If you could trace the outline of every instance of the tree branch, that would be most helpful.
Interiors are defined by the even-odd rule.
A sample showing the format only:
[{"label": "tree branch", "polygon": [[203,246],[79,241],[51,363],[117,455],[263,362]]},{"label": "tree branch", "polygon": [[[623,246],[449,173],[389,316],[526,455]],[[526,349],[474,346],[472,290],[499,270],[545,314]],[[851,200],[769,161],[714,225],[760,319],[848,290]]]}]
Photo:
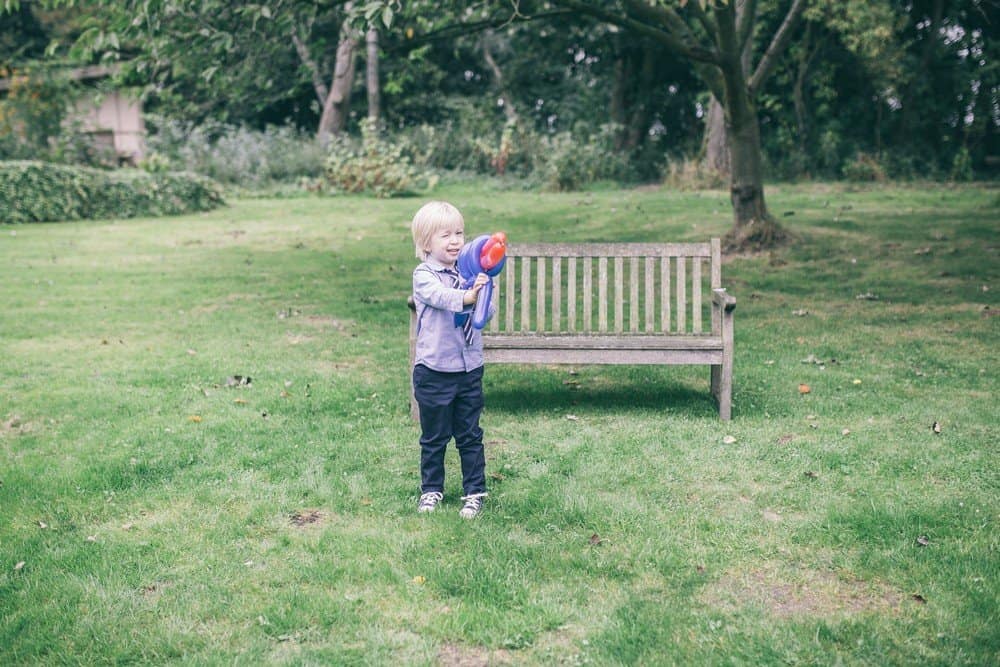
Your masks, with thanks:
[{"label": "tree branch", "polygon": [[742,10],[738,15],[737,22],[737,36],[740,48],[745,48],[748,41],[752,36],[756,24],[757,0],[744,0],[744,4]]},{"label": "tree branch", "polygon": [[608,23],[615,24],[632,32],[656,40],[672,51],[695,61],[719,65],[721,61],[716,50],[707,48],[700,44],[685,41],[669,29],[674,20],[679,21],[687,33],[684,37],[692,39],[682,19],[669,9],[662,7],[653,7],[633,2],[637,10],[642,10],[642,16],[648,19],[655,12],[664,19],[672,23],[666,23],[664,28],[657,28],[641,21],[632,18],[626,14],[607,10],[579,0],[553,0],[554,4],[573,9]]},{"label": "tree branch", "polygon": [[291,30],[291,37],[301,61],[309,69],[311,76],[313,85],[320,104],[324,104],[328,96],[329,92],[321,74],[319,67],[311,56],[307,46],[298,34],[299,28],[297,24],[293,24]]},{"label": "tree branch", "polygon": [[791,33],[803,12],[808,0],[794,0],[782,24],[771,41],[750,81],[748,87],[752,97],[760,88],[763,82],[773,69],[779,57],[787,46],[790,39]]},{"label": "tree branch", "polygon": [[522,15],[517,15],[513,17],[493,18],[475,22],[450,24],[426,34],[415,37],[383,49],[388,53],[397,53],[401,51],[410,50],[426,44],[474,34],[491,29],[504,27],[514,22],[524,22],[530,20],[545,19],[572,15],[571,11],[564,10],[541,13],[526,17]]}]

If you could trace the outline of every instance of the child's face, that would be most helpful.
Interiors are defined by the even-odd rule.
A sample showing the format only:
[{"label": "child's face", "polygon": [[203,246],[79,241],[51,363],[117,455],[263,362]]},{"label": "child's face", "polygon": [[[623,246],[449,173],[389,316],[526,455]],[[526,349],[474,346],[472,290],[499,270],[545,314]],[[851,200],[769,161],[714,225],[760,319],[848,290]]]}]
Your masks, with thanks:
[{"label": "child's face", "polygon": [[464,244],[464,230],[462,225],[457,223],[450,223],[437,231],[430,239],[430,247],[426,249],[430,258],[446,267],[453,268],[457,262],[458,256]]}]

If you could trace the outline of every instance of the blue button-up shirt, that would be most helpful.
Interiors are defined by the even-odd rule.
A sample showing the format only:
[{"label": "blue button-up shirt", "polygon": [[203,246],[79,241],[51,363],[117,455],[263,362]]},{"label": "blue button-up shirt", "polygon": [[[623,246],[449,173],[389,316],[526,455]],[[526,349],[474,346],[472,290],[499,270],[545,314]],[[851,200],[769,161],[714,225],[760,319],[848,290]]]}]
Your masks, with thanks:
[{"label": "blue button-up shirt", "polygon": [[[474,328],[471,344],[466,344],[462,327],[455,325],[454,314],[460,312],[472,312],[473,306],[463,305],[465,290],[454,287],[458,272],[429,259],[417,266],[413,273],[413,292],[416,309],[417,327],[416,346],[414,362],[440,372],[468,372],[483,366],[483,347],[481,330]],[[495,308],[490,304],[489,317],[494,314]],[[486,295],[481,291],[481,298]]]}]

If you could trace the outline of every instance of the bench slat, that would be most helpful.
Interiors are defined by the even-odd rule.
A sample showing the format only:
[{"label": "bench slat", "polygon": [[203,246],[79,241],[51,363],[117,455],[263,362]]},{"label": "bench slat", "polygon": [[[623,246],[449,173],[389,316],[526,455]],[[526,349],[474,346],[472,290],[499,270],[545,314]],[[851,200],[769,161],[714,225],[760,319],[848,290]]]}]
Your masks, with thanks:
[{"label": "bench slat", "polygon": [[698,256],[711,258],[711,243],[698,243],[651,244],[643,243],[585,243],[581,244],[563,243],[513,243],[508,245],[507,252],[508,256],[552,257],[558,256],[565,257],[612,257],[616,256],[627,257],[643,257],[647,256],[660,257],[689,257]]},{"label": "bench slat", "polygon": [[645,260],[645,267],[644,271],[645,281],[644,285],[645,317],[645,333],[653,333],[655,329],[655,258],[647,257]]},{"label": "bench slat", "polygon": [[677,299],[676,308],[676,331],[682,334],[686,332],[686,257],[678,257],[676,260],[676,295]]},{"label": "bench slat", "polygon": [[661,260],[661,331],[669,333],[671,320],[670,314],[671,296],[670,273],[670,259],[664,256]]},{"label": "bench slat", "polygon": [[[509,257],[505,266],[506,279],[505,298],[505,330],[509,332],[514,330],[514,306],[516,266],[516,262],[514,258]],[[494,318],[494,322],[499,324],[499,314]],[[525,260],[516,260],[520,262]]]},{"label": "bench slat", "polygon": [[577,303],[576,282],[577,275],[576,257],[571,257],[568,259],[567,296],[567,330],[570,332],[576,332],[576,307]]},{"label": "bench slat", "polygon": [[536,287],[536,319],[535,331],[545,331],[546,323],[546,257],[540,256],[536,258],[537,264]]},{"label": "bench slat", "polygon": [[639,290],[638,273],[639,257],[631,257],[630,262],[629,275],[630,293],[629,329],[634,333],[639,332]]},{"label": "bench slat", "polygon": [[624,349],[628,350],[645,349],[672,350],[722,350],[722,338],[711,336],[661,336],[627,335],[620,336],[608,335],[560,335],[484,335],[484,346],[500,349],[586,349],[607,350]]},{"label": "bench slat", "polygon": [[598,331],[604,333],[608,332],[607,313],[607,305],[608,301],[607,296],[608,279],[607,258],[603,256],[598,258],[598,307],[599,313],[598,317],[599,321]]},{"label": "bench slat", "polygon": [[584,258],[583,269],[583,332],[591,332],[593,324],[592,315],[592,283],[593,279],[592,272],[592,258],[588,256]]},{"label": "bench slat", "polygon": [[530,331],[530,307],[531,259],[526,257],[521,260],[521,331],[526,332]]},{"label": "bench slat", "polygon": [[623,326],[623,310],[624,306],[623,281],[623,258],[619,256],[614,258],[615,289],[614,328],[615,333],[621,333],[624,331]]},{"label": "bench slat", "polygon": [[692,258],[692,278],[691,282],[692,296],[692,329],[693,333],[697,334],[701,333],[702,327],[702,283],[701,272],[702,258]]},{"label": "bench slat", "polygon": [[561,275],[562,257],[553,257],[552,276],[552,331],[562,331],[561,310]]}]

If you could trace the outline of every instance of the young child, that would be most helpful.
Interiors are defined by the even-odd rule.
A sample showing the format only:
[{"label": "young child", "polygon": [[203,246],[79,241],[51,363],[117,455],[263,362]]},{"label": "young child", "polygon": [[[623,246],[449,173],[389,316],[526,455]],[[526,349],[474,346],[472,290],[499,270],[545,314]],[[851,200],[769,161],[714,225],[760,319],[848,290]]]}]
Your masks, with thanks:
[{"label": "young child", "polygon": [[481,332],[473,327],[456,323],[455,313],[471,312],[480,291],[490,278],[484,273],[479,274],[470,289],[461,289],[456,265],[460,251],[465,243],[463,217],[455,207],[446,202],[435,201],[422,206],[412,220],[412,231],[417,257],[422,260],[413,273],[413,289],[417,321],[416,349],[413,376],[414,395],[419,408],[421,431],[421,491],[417,512],[432,512],[443,498],[445,471],[444,462],[447,445],[453,436],[460,456],[463,480],[463,505],[459,516],[470,519],[478,516],[487,493],[485,475],[485,456],[479,419],[484,402],[482,393],[483,351]]}]

